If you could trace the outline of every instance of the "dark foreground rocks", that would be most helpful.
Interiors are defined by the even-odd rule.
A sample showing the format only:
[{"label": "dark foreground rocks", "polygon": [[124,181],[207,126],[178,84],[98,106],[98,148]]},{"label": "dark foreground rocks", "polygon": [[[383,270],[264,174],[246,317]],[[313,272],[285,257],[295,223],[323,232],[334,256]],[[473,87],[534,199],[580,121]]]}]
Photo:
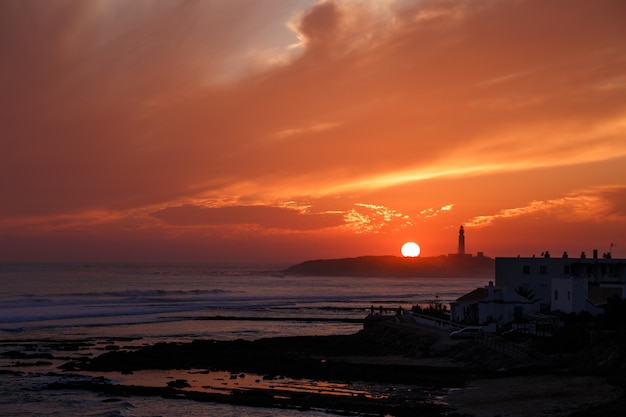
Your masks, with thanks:
[{"label": "dark foreground rocks", "polygon": [[[144,370],[168,370],[205,369],[209,371],[228,371],[232,373],[252,373],[274,378],[306,379],[316,381],[338,381],[389,384],[389,392],[384,395],[369,395],[365,394],[341,395],[313,391],[303,392],[281,389],[234,389],[227,392],[202,392],[189,389],[184,382],[178,380],[161,387],[151,387],[117,384],[101,378],[93,380],[78,379],[49,385],[48,389],[76,389],[94,391],[111,395],[154,396],[241,405],[306,410],[325,410],[336,414],[378,416],[433,416],[452,415],[450,408],[426,396],[424,392],[463,386],[467,378],[475,376],[476,371],[469,369],[380,363],[376,361],[382,348],[363,334],[359,333],[355,335],[315,337],[290,337],[263,339],[255,341],[222,341],[200,340],[189,343],[160,343],[131,350],[110,350],[96,357],[67,362],[63,367],[68,373],[86,371],[106,376],[107,372],[135,373]],[[395,390],[393,386],[412,386],[416,389]],[[366,362],[349,360],[356,357],[370,359]]]},{"label": "dark foreground rocks", "polygon": [[281,375],[293,378],[306,378],[320,380],[354,380],[384,383],[411,384],[454,387],[462,385],[467,378],[476,375],[476,370],[464,368],[444,368],[401,364],[357,363],[345,359],[356,356],[375,357],[380,354],[380,347],[360,333],[352,335],[268,338],[254,341],[235,340],[231,341],[198,340],[190,343],[159,343],[130,351],[110,351],[91,359],[69,362],[62,367],[66,370],[115,371],[126,373],[149,369],[202,369],[225,370],[232,372],[247,372],[265,375]]},{"label": "dark foreground rocks", "polygon": [[[625,402],[623,389],[626,385],[624,374],[613,365],[609,368],[582,366],[560,360],[558,366],[519,366],[496,369],[503,361],[489,361],[488,366],[482,366],[474,361],[459,361],[458,365],[438,366],[428,365],[427,355],[434,353],[433,334],[385,337],[372,338],[372,333],[362,332],[353,335],[269,338],[253,341],[223,341],[199,340],[188,343],[159,343],[145,347],[109,350],[98,356],[68,362],[62,367],[67,372],[98,374],[105,378],[76,379],[50,385],[49,389],[81,389],[122,396],[150,396],[251,406],[308,410],[324,410],[335,414],[371,416],[456,416],[475,415],[489,403],[494,415],[525,416],[520,404],[527,403],[525,394],[540,395],[543,408],[554,410],[560,405],[562,412],[550,415],[565,416],[576,410],[576,417],[596,415],[620,415]],[[188,386],[185,380],[177,379],[159,387],[115,384],[106,379],[106,373],[115,371],[130,374],[147,370],[204,370],[208,372],[223,371],[263,375],[270,379],[286,378],[349,383],[386,384],[390,390],[383,395],[355,394],[342,395],[312,390],[303,393],[287,389],[283,386],[236,389],[219,392],[198,390]],[[566,409],[557,397],[566,395],[560,385],[572,380],[574,376],[580,385],[604,383],[611,378],[610,384],[619,390],[607,388],[591,399]],[[458,357],[458,350],[464,350],[471,357],[496,355],[469,342],[462,342],[454,347],[457,353],[448,352],[448,358]],[[439,400],[439,394],[473,385],[470,399],[457,398],[457,403],[447,404]],[[572,403],[579,391],[567,392],[567,402]],[[499,395],[508,396],[510,404],[496,402]],[[526,389],[531,380],[535,391]],[[391,356],[405,360],[388,361]],[[428,393],[439,393],[431,398]],[[610,392],[611,398],[603,396]]]},{"label": "dark foreground rocks", "polygon": [[235,405],[284,409],[295,409],[303,411],[314,410],[322,410],[342,415],[383,416],[390,416],[407,417],[412,416],[433,417],[445,415],[454,416],[448,413],[449,408],[428,401],[390,396],[383,398],[373,398],[362,396],[346,397],[312,393],[303,393],[280,390],[235,390],[228,393],[220,393],[189,391],[168,387],[152,387],[99,383],[86,381],[49,384],[48,388],[61,390],[72,389],[92,391],[117,396],[156,396],[168,399],[184,399],[202,402],[225,403]]}]

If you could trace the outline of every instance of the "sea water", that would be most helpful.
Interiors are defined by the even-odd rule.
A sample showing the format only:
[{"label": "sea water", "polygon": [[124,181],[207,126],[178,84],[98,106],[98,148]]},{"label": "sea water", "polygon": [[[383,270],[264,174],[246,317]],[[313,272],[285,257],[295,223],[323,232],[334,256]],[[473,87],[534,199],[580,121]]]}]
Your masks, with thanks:
[{"label": "sea water", "polygon": [[[264,265],[67,264],[0,264],[0,353],[26,349],[35,353],[47,346],[59,346],[59,350],[50,352],[53,357],[69,359],[77,356],[98,354],[112,344],[146,345],[157,342],[188,341],[199,339],[229,340],[240,339],[254,340],[267,337],[348,334],[357,333],[362,327],[360,320],[374,307],[390,314],[399,307],[406,309],[435,302],[448,303],[476,287],[485,285],[490,278],[447,278],[287,276],[281,273],[282,266]],[[275,415],[274,410],[156,398],[135,398],[113,399],[86,392],[44,390],[45,385],[63,378],[58,360],[48,364],[14,358],[0,355],[0,416],[55,416],[80,415],[103,416],[160,416],[179,415],[264,416]],[[92,347],[68,353],[67,344]],[[303,415],[296,411],[280,410],[281,415]]]}]

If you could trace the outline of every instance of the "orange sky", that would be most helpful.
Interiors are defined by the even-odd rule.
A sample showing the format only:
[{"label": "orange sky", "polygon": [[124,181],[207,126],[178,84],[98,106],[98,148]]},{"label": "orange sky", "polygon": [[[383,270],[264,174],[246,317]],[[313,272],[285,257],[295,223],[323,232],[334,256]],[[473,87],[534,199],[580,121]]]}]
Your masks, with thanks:
[{"label": "orange sky", "polygon": [[371,1],[239,0],[235,1],[79,0],[3,0],[0,4],[0,145],[0,261],[135,261],[284,262],[365,255],[399,255],[402,242],[418,241],[424,257],[455,252],[459,225],[466,225],[466,251],[491,256],[530,256],[548,250],[553,254],[607,251],[614,242],[613,256],[626,258],[626,2],[619,0],[489,1]]}]

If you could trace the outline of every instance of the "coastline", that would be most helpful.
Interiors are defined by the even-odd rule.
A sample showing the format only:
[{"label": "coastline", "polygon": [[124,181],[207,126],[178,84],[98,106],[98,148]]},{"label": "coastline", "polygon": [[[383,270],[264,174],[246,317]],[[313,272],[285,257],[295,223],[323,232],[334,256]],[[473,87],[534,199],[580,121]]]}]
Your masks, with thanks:
[{"label": "coastline", "polygon": [[[242,410],[258,417],[268,414],[267,408],[314,411],[310,415],[323,413],[368,416],[520,416],[525,403],[535,399],[533,415],[587,416],[616,415],[626,406],[622,392],[625,385],[623,354],[613,361],[615,348],[587,352],[590,360],[561,361],[556,365],[506,357],[470,341],[451,340],[449,333],[403,322],[410,316],[394,316],[392,311],[442,294],[453,299],[462,289],[473,288],[477,279],[393,279],[235,275],[207,275],[204,268],[175,267],[159,268],[141,266],[133,270],[129,281],[126,267],[81,268],[82,274],[62,267],[48,288],[15,278],[22,294],[16,324],[6,323],[0,360],[6,412],[19,416],[19,404],[27,402],[42,415],[52,409],[60,415],[73,405],[67,398],[87,404],[94,409],[121,412],[142,402],[158,403],[161,415],[174,415],[171,411],[190,402],[200,410],[195,416],[224,407],[255,406],[260,410]],[[36,319],[41,299],[56,311],[80,315],[76,318],[61,316],[55,320],[29,322],[23,318]],[[365,317],[371,305],[384,307],[378,321],[390,324],[378,330]],[[59,290],[73,284],[71,298]],[[283,411],[291,417],[300,411]]]},{"label": "coastline", "polygon": [[[420,337],[432,344],[427,351],[415,349],[408,355],[406,345],[383,340],[373,334],[362,331],[355,334],[335,336],[304,336],[228,341],[199,340],[188,343],[158,343],[134,349],[112,349],[93,358],[67,362],[63,367],[66,372],[99,375],[100,379],[77,381],[51,385],[50,389],[81,389],[116,395],[140,395],[227,403],[240,405],[304,410],[321,409],[340,414],[409,416],[460,416],[491,417],[495,415],[514,417],[533,415],[581,417],[614,414],[625,404],[623,379],[611,373],[600,373],[591,369],[568,366],[516,366],[487,354],[491,361],[488,365],[475,363],[476,347],[459,356],[451,346],[469,347],[470,342],[444,343],[426,332]],[[199,370],[215,375],[226,371],[237,383],[220,392],[193,385]],[[169,371],[171,381],[158,386],[134,385],[135,375],[146,370]],[[375,395],[372,390],[356,394],[354,387],[381,384],[393,390]],[[320,387],[339,382],[336,388],[324,392]],[[116,374],[117,383],[101,379]],[[421,388],[429,388],[428,396],[424,395]],[[245,377],[251,380],[242,388]],[[123,382],[125,374],[129,383]],[[605,414],[597,412],[605,408]]]},{"label": "coastline", "polygon": [[495,265],[494,259],[484,256],[463,256],[453,255],[417,258],[392,256],[364,256],[353,258],[325,259],[309,260],[291,266],[282,272],[287,275],[300,276],[358,276],[369,277],[374,276],[383,277],[387,276],[402,277],[456,277],[460,276],[471,277],[484,277],[488,278],[493,276]]}]

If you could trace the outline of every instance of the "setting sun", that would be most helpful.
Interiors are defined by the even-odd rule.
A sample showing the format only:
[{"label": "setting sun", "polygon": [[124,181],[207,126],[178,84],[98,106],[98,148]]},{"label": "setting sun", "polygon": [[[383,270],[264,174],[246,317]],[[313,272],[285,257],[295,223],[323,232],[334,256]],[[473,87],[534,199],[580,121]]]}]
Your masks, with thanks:
[{"label": "setting sun", "polygon": [[419,245],[414,242],[407,242],[401,247],[401,252],[404,257],[418,257],[421,251]]}]

